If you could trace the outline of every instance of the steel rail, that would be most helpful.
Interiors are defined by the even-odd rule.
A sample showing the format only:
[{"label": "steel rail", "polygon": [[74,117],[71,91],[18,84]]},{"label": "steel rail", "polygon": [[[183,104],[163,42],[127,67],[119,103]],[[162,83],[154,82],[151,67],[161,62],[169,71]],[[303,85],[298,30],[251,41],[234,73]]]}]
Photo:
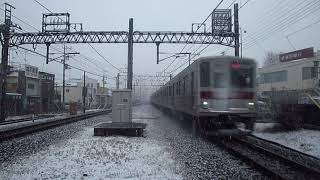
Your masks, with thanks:
[{"label": "steel rail", "polygon": [[235,152],[245,158],[248,159],[264,169],[271,173],[275,176],[281,179],[318,179],[320,176],[320,159],[318,158],[304,153],[287,147],[278,143],[260,138],[255,136],[250,135],[245,137],[235,137],[228,141],[223,141],[222,145]]},{"label": "steel rail", "polygon": [[74,122],[82,120],[96,116],[106,114],[112,112],[110,111],[112,110],[108,109],[103,111],[91,112],[84,114],[79,115],[75,115],[60,119],[58,119],[46,122],[43,123],[39,122],[34,123],[19,127],[15,127],[7,130],[0,130],[0,142],[12,139],[18,137],[30,134],[39,131],[44,130]]},{"label": "steel rail", "polygon": [[36,116],[34,118],[30,117],[23,118],[17,119],[7,120],[0,122],[0,126],[5,125],[18,123],[23,122],[33,121],[42,120],[48,118],[56,118],[60,116],[50,116],[46,117]]}]

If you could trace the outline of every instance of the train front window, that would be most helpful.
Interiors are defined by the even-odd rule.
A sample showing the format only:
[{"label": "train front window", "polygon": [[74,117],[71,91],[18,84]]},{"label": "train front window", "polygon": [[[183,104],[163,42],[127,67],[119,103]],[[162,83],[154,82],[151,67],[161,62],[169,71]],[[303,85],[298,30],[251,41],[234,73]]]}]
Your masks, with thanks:
[{"label": "train front window", "polygon": [[239,67],[240,68],[233,68],[232,66],[231,71],[231,82],[233,87],[240,88],[252,88],[253,86],[253,68],[251,67],[247,68],[243,68]]},{"label": "train front window", "polygon": [[214,87],[217,88],[226,88],[227,86],[227,82],[228,82],[226,78],[226,74],[221,72],[215,72],[214,75]]},{"label": "train front window", "polygon": [[203,87],[209,87],[210,85],[210,66],[209,62],[204,62],[200,64],[200,86]]}]

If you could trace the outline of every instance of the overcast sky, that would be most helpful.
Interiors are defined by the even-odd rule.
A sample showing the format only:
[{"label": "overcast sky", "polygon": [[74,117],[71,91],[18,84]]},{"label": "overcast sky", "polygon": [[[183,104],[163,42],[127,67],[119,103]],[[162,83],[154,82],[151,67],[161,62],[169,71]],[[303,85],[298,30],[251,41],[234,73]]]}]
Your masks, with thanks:
[{"label": "overcast sky", "polygon": [[[134,18],[134,31],[190,31],[192,23],[202,22],[207,17],[220,1],[216,0],[122,0],[90,0],[37,0],[53,12],[70,12],[72,23],[83,23],[84,31],[128,31],[128,18]],[[320,50],[320,1],[316,0],[250,0],[244,5],[247,0],[237,0],[240,6],[245,5],[239,10],[240,26],[247,32],[243,34],[243,56],[255,58],[261,64],[267,51],[286,52],[303,48],[312,47]],[[156,65],[156,44],[134,44],[134,74],[154,74],[161,71],[170,64],[173,59],[166,60]],[[108,78],[115,77],[117,72],[86,44],[71,44],[67,46],[90,58],[96,65],[85,60],[83,56],[76,55],[74,60],[69,60],[70,64],[102,75],[104,70]],[[12,14],[40,30],[42,14],[48,12],[33,0],[1,0],[2,10],[4,7],[3,3],[7,2],[16,7]],[[58,80],[62,80],[62,65],[53,62],[48,65],[45,64],[45,59],[22,51],[11,50],[11,61],[23,64],[25,57],[28,64],[35,65],[44,71],[55,73]],[[127,59],[127,44],[92,44],[96,49],[113,64],[120,68],[125,68]],[[235,50],[219,45],[211,45],[199,56],[217,55],[224,51],[228,54],[233,55]],[[160,52],[180,52],[184,45],[170,44],[161,44]],[[31,32],[37,31],[13,17],[13,22],[20,25],[25,30]],[[67,73],[67,78],[71,77],[79,78],[83,72],[73,69]],[[186,61],[182,59],[177,59],[168,70],[171,71]],[[235,0],[224,0],[219,8],[226,8]],[[44,54],[45,45],[38,45],[35,50]],[[188,45],[187,48],[192,52],[201,45]],[[108,83],[114,86],[115,81],[109,78]],[[292,42],[293,48],[285,37],[289,35],[288,39]],[[54,45],[58,49],[62,50],[62,45]],[[211,25],[210,21],[206,21],[207,27]],[[30,45],[23,46],[32,49]],[[100,80],[103,78],[91,76]],[[160,58],[168,56],[162,54]],[[2,23],[4,18],[0,15]]]}]

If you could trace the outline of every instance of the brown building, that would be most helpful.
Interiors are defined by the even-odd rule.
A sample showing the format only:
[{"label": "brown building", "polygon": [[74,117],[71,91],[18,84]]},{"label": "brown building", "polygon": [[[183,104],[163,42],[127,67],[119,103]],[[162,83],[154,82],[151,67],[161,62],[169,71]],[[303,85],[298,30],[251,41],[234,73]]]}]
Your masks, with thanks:
[{"label": "brown building", "polygon": [[24,113],[24,104],[26,97],[26,90],[25,92],[26,86],[26,79],[24,71],[14,71],[9,74],[8,73],[7,80],[7,109],[8,115],[20,115]]}]

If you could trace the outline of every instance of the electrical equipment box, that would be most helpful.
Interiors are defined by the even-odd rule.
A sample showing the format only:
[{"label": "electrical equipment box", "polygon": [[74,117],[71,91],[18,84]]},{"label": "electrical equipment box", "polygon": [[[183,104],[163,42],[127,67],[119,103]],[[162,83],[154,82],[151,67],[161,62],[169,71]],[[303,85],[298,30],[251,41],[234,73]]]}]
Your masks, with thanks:
[{"label": "electrical equipment box", "polygon": [[122,89],[120,90],[113,90],[112,93],[112,122],[130,122],[132,121],[131,112],[131,90],[127,89]]}]

